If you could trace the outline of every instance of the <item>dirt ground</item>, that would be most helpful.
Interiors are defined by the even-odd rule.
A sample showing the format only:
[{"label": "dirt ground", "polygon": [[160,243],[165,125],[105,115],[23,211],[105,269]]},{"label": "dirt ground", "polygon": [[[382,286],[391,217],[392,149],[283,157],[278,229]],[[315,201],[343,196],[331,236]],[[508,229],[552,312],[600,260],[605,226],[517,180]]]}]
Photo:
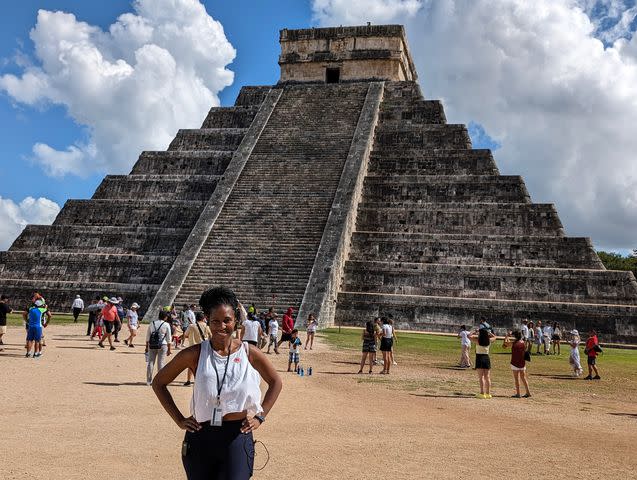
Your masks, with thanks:
[{"label": "dirt ground", "polygon": [[[312,352],[302,352],[302,364],[314,368],[314,375],[307,378],[285,373],[286,355],[270,356],[284,379],[284,389],[266,423],[254,434],[269,450],[269,463],[253,477],[259,479],[298,478],[302,479],[523,478],[535,476],[573,478],[634,478],[637,465],[637,406],[635,399],[597,400],[593,392],[582,399],[568,394],[539,395],[527,400],[509,399],[511,379],[498,379],[493,400],[479,400],[468,395],[431,395],[399,387],[402,381],[427,377],[446,381],[433,370],[401,362],[391,377],[356,375],[358,353],[332,350],[320,342]],[[115,352],[100,349],[84,335],[85,326],[52,324],[46,331],[48,345],[41,360],[25,359],[23,345],[24,331],[18,327],[8,328],[4,352],[0,352],[0,459],[1,479],[184,479],[179,450],[183,434],[161,408],[151,389],[145,385],[143,347],[127,348],[122,344]],[[185,413],[192,390],[179,382],[170,389]],[[268,456],[258,443],[255,467],[262,467]],[[470,370],[458,374],[475,375]]]}]

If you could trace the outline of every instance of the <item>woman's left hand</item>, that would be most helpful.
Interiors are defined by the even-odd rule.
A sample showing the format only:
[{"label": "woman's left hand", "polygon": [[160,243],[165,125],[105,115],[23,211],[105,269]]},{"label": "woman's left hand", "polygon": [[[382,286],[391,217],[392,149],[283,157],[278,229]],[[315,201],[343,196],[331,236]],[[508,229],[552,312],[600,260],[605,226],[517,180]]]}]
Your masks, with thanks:
[{"label": "woman's left hand", "polygon": [[261,425],[260,421],[253,417],[246,417],[242,423],[241,432],[245,434],[253,431],[257,429]]}]

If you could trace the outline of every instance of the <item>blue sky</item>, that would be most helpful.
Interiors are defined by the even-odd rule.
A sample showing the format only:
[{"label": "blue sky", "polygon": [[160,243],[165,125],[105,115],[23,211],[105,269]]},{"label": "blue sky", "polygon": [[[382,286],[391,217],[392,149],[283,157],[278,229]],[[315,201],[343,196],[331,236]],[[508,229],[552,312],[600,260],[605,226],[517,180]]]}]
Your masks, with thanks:
[{"label": "blue sky", "polygon": [[[637,244],[637,162],[632,161],[637,142],[628,130],[637,122],[637,112],[628,99],[637,97],[637,78],[631,62],[637,64],[637,41],[631,40],[637,25],[636,0],[538,0],[534,3],[499,0],[498,16],[492,16],[493,4],[487,0],[306,0],[202,1],[209,15],[224,26],[220,39],[210,28],[201,42],[191,39],[192,52],[211,41],[208,51],[180,63],[178,47],[152,40],[171,53],[181,68],[195,67],[193,78],[163,77],[174,88],[167,95],[167,109],[152,101],[148,109],[168,117],[164,125],[149,113],[156,123],[145,129],[135,120],[120,126],[119,132],[132,128],[141,133],[124,145],[118,145],[117,124],[124,119],[108,110],[100,117],[101,93],[74,102],[74,93],[81,97],[84,90],[69,88],[63,106],[54,104],[49,92],[43,101],[29,101],[0,87],[0,136],[4,149],[0,164],[0,251],[24,222],[45,217],[28,214],[35,206],[21,204],[22,218],[16,206],[26,197],[45,197],[61,206],[68,198],[89,198],[106,173],[126,173],[148,139],[165,145],[179,127],[197,127],[217,94],[222,105],[232,105],[241,86],[272,84],[278,80],[278,29],[373,22],[405,24],[425,96],[443,100],[450,123],[467,123],[475,148],[493,148],[501,173],[523,175],[535,202],[555,202],[569,236],[591,236],[598,248],[626,252]],[[130,0],[89,1],[81,0],[27,0],[5,3],[0,32],[0,81],[10,73],[19,77],[32,66],[40,67],[29,32],[38,24],[38,9],[72,13],[79,20],[107,32],[122,13],[133,12],[143,17]],[[121,58],[137,68],[132,54],[138,46],[130,45],[130,51],[120,51],[93,38],[96,48],[113,62]],[[103,97],[135,100],[142,92],[123,89],[101,91]],[[185,91],[196,76],[205,84],[190,97],[205,100],[193,108]],[[194,1],[137,0],[159,10]],[[145,99],[130,106],[132,117],[148,105]],[[65,80],[88,81],[86,72],[76,71]],[[168,23],[180,12],[163,12]],[[67,166],[61,173],[52,170],[58,162]],[[236,49],[236,57],[228,65],[230,48]],[[88,117],[80,126],[73,118]],[[13,220],[14,230],[2,227]],[[234,81],[229,81],[228,70],[234,73]],[[444,3],[456,8],[436,8]],[[183,110],[171,117],[170,110]],[[166,62],[155,69],[161,73]],[[581,20],[584,13],[591,25]]]}]

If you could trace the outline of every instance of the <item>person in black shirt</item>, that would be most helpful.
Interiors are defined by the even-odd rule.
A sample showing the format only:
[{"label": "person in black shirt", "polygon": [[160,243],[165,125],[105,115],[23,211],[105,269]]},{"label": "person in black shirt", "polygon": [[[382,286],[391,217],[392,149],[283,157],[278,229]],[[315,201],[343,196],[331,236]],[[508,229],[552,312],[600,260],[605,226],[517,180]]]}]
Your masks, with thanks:
[{"label": "person in black shirt", "polygon": [[2,338],[6,332],[7,328],[7,314],[12,312],[11,307],[7,304],[8,298],[5,294],[0,297],[0,351],[3,351],[2,345],[4,345]]}]

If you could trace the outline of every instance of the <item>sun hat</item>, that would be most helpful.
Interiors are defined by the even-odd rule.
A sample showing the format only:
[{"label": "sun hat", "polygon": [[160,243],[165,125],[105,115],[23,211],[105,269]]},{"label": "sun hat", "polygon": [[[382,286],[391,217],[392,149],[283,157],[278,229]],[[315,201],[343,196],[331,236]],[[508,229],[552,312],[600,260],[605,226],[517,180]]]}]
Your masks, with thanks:
[{"label": "sun hat", "polygon": [[35,306],[37,307],[41,307],[45,305],[45,300],[40,298],[35,301]]},{"label": "sun hat", "polygon": [[103,296],[102,299],[104,301],[109,301],[109,297],[107,296]]},{"label": "sun hat", "polygon": [[131,309],[134,308],[138,308],[141,306],[135,302],[131,305],[130,309],[131,307]]},{"label": "sun hat", "polygon": [[111,297],[108,301],[109,303],[114,304],[114,305],[119,303],[119,300],[115,297]]}]

